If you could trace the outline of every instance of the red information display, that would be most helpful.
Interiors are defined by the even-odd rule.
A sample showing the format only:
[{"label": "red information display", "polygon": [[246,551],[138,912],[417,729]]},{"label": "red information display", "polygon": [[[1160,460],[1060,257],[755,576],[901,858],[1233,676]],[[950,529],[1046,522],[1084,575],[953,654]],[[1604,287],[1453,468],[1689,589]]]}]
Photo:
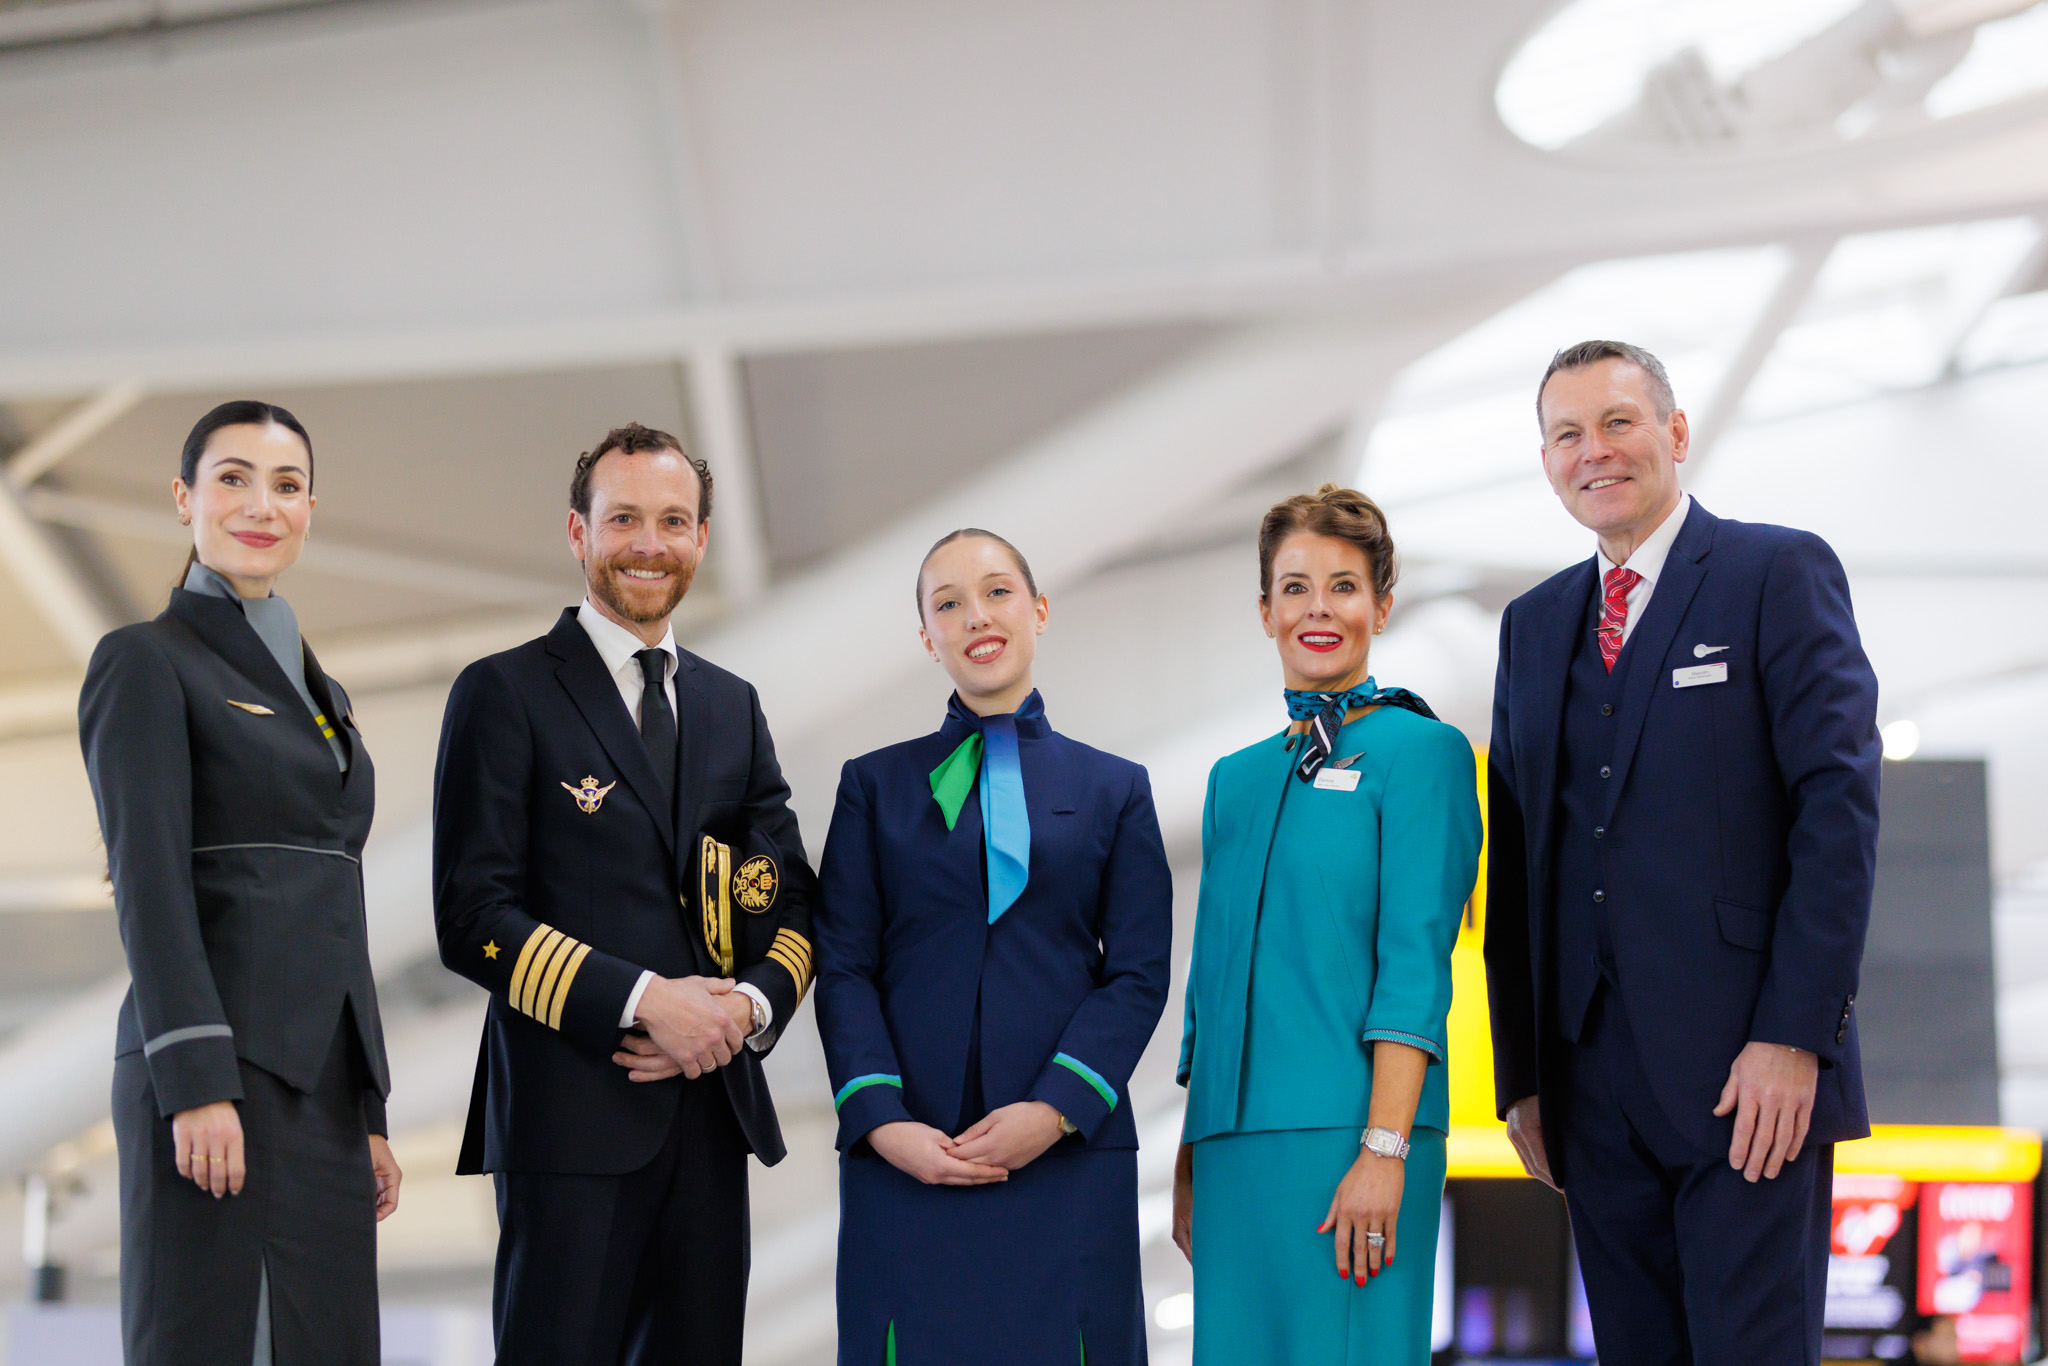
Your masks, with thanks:
[{"label": "red information display", "polygon": [[1918,1309],[1924,1314],[1954,1316],[1962,1361],[2017,1363],[2023,1359],[2029,1323],[2033,1216],[2031,1183],[1928,1182],[1921,1187],[1920,1203]]}]

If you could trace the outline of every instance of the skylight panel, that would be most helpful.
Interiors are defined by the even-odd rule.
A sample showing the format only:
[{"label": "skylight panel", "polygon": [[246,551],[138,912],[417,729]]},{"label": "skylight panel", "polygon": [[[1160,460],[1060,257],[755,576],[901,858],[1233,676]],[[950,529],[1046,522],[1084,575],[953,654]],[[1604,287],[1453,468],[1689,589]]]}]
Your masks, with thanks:
[{"label": "skylight panel", "polygon": [[1681,404],[1700,414],[1713,400],[1722,377],[1788,265],[1790,255],[1780,247],[1723,250],[1604,262],[1575,269],[1412,364],[1398,377],[1381,415],[1360,443],[1360,485],[1391,507],[1480,492],[1514,480],[1540,478],[1534,389],[1551,356],[1563,347],[1592,338],[1611,338],[1644,346],[1663,360]]},{"label": "skylight panel", "polygon": [[1947,117],[2048,90],[2048,4],[2040,4],[2013,17],[1982,25],[1976,32],[1969,52],[1957,67],[1931,89],[1924,104],[1931,117]]},{"label": "skylight panel", "polygon": [[1851,236],[1836,246],[1794,322],[1782,334],[1748,394],[1744,413],[1754,419],[1778,417],[1932,383],[1946,370],[1963,339],[2034,247],[2039,232],[2029,219],[2007,219]]}]

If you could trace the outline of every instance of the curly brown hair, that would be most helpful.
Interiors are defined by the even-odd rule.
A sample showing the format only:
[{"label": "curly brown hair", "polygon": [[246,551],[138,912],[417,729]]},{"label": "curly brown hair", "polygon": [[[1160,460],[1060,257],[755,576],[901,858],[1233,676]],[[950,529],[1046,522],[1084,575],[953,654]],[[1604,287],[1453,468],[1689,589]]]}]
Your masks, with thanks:
[{"label": "curly brown hair", "polygon": [[1341,539],[1358,547],[1367,557],[1374,599],[1383,600],[1392,590],[1399,574],[1395,548],[1382,510],[1364,493],[1327,482],[1314,493],[1294,496],[1274,505],[1263,518],[1259,534],[1260,600],[1270,600],[1273,560],[1282,543],[1291,535],[1301,531]]},{"label": "curly brown hair", "polygon": [[662,450],[672,451],[684,458],[696,472],[700,486],[699,524],[708,523],[712,512],[713,479],[705,461],[689,454],[680,441],[669,433],[633,422],[613,429],[591,450],[580,455],[574,468],[569,493],[569,502],[572,509],[587,518],[590,511],[590,486],[593,468],[603,456],[615,451],[628,454]]}]

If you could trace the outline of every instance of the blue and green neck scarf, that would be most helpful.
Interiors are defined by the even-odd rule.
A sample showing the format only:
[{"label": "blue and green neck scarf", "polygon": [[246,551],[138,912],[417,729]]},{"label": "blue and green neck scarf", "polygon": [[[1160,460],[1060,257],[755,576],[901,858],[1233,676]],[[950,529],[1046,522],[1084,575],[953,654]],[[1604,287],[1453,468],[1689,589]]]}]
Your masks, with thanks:
[{"label": "blue and green neck scarf", "polygon": [[1045,730],[1043,700],[1034,689],[1015,713],[982,717],[969,710],[956,693],[948,704],[947,731],[965,727],[969,732],[930,776],[931,789],[949,830],[954,829],[969,792],[978,785],[988,883],[988,920],[991,925],[1021,896],[1029,877],[1030,825],[1020,761],[1019,733],[1042,735]]},{"label": "blue and green neck scarf", "polygon": [[1391,706],[1409,710],[1435,721],[1436,715],[1422,698],[1403,688],[1380,688],[1369,675],[1355,688],[1337,693],[1284,689],[1290,719],[1310,722],[1303,753],[1294,770],[1302,782],[1312,782],[1332,754],[1336,737],[1350,711],[1372,706]]}]

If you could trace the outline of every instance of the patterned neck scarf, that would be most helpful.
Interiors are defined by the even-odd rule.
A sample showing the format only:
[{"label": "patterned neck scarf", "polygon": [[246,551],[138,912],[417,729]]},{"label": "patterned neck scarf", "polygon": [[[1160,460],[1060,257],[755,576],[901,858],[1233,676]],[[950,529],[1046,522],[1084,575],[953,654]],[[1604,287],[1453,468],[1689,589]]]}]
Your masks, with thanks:
[{"label": "patterned neck scarf", "polygon": [[1021,769],[1017,722],[1044,717],[1043,701],[1034,689],[1015,713],[983,717],[969,710],[955,693],[949,703],[948,715],[970,727],[971,732],[930,775],[931,789],[951,831],[955,826],[962,806],[980,774],[979,792],[988,884],[988,922],[993,925],[1023,892],[1029,877],[1030,824]]},{"label": "patterned neck scarf", "polygon": [[1425,700],[1403,688],[1380,688],[1369,675],[1358,687],[1342,692],[1319,692],[1289,689],[1283,690],[1291,720],[1308,720],[1307,743],[1294,771],[1302,782],[1312,782],[1331,756],[1337,735],[1349,711],[1371,706],[1391,706],[1409,710],[1431,720],[1438,719]]}]

